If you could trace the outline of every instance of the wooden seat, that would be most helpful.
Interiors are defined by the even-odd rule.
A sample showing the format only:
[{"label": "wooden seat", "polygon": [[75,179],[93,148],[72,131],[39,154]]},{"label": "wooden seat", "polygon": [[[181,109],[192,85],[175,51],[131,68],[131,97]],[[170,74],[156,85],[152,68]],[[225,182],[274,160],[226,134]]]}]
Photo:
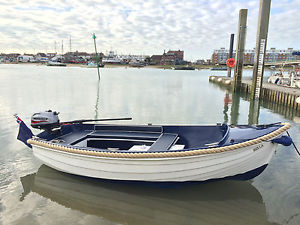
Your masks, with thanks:
[{"label": "wooden seat", "polygon": [[130,139],[151,140],[156,141],[158,137],[159,139],[160,133],[148,132],[132,132],[108,131],[95,131],[88,135],[88,137],[103,138],[117,138]]},{"label": "wooden seat", "polygon": [[95,131],[119,131],[136,132],[147,132],[162,133],[162,126],[146,125],[137,126],[135,125],[128,125],[124,126],[118,125],[95,125],[94,128]]},{"label": "wooden seat", "polygon": [[164,151],[170,149],[171,146],[178,140],[178,136],[177,134],[169,133],[162,133],[155,143],[154,142],[148,151]]}]

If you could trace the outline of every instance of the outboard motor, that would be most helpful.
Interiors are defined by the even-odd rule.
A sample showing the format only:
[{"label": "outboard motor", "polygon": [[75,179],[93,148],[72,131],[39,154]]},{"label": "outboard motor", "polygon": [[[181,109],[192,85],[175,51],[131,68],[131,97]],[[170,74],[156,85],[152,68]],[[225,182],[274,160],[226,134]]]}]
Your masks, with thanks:
[{"label": "outboard motor", "polygon": [[31,120],[31,125],[33,128],[42,129],[48,132],[51,132],[52,130],[52,129],[60,127],[60,123],[58,115],[59,113],[55,111],[49,110],[48,111],[36,113],[32,115]]}]

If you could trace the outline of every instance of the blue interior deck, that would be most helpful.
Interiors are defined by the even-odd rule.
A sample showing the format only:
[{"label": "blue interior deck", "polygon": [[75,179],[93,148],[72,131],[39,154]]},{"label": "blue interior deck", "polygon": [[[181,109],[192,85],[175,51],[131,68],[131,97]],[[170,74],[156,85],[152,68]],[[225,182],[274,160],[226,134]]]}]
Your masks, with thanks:
[{"label": "blue interior deck", "polygon": [[108,149],[114,149],[118,151],[126,151],[136,145],[148,146],[147,151],[153,152],[164,151],[168,151],[174,144],[184,146],[184,149],[196,149],[228,145],[242,142],[251,139],[256,138],[276,130],[281,125],[263,126],[246,126],[230,127],[226,125],[204,126],[162,126],[144,125],[140,126],[124,125],[125,126],[116,125],[82,124],[65,125],[55,133],[49,134],[47,132],[43,132],[37,136],[49,140],[60,140],[62,145],[70,145],[74,147],[94,150],[99,151],[108,151]]}]

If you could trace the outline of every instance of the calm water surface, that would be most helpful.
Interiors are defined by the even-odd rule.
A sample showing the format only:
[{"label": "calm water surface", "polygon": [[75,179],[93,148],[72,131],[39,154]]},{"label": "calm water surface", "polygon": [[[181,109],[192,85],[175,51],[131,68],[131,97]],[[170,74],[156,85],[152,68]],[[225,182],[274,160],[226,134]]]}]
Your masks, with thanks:
[{"label": "calm water surface", "polygon": [[[16,140],[18,127],[12,115],[16,112],[29,125],[32,113],[50,109],[61,112],[60,117],[62,121],[77,119],[116,117],[133,117],[132,124],[213,124],[220,122],[247,124],[253,119],[249,114],[249,103],[245,98],[231,94],[215,85],[208,82],[208,76],[212,74],[210,70],[194,71],[177,71],[154,69],[117,68],[103,69],[101,83],[98,83],[95,69],[68,67],[64,68],[28,65],[0,65],[0,224],[133,224],[137,225],[146,224],[273,224],[300,224],[300,159],[291,146],[286,148],[279,146],[268,167],[261,175],[250,181],[225,181],[172,188],[160,187],[138,186],[130,184],[116,183],[65,174],[46,167],[33,157],[31,150]],[[284,107],[265,102],[260,106],[259,117],[254,119],[260,123],[270,123],[280,121],[289,121],[292,125],[290,132],[296,144],[300,147],[300,115]],[[245,71],[243,76],[251,76],[251,71]],[[226,72],[212,72],[216,74],[226,74]]]}]

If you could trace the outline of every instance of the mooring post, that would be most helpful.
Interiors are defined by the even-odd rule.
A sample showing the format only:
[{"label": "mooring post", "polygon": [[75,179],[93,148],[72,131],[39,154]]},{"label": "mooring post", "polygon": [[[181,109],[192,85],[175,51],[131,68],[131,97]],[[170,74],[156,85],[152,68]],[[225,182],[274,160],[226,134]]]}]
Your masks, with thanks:
[{"label": "mooring post", "polygon": [[260,0],[260,5],[259,14],[258,25],[257,34],[255,58],[254,63],[252,80],[251,97],[251,99],[260,99],[263,79],[264,67],[264,61],[266,49],[268,33],[269,21],[270,10],[271,0]]},{"label": "mooring post", "polygon": [[247,19],[247,15],[248,9],[241,9],[239,13],[239,20],[238,31],[239,29],[237,43],[236,58],[236,62],[234,71],[233,88],[233,92],[239,92],[241,88],[242,74],[243,65],[244,53],[245,43],[246,33]]},{"label": "mooring post", "polygon": [[96,38],[95,33],[93,33],[94,45],[95,49],[96,61],[97,66],[98,78],[100,81],[100,77],[99,64],[98,55],[96,45]]},{"label": "mooring post", "polygon": [[[233,50],[234,38],[234,34],[231,34],[230,41],[229,56],[229,58],[232,58],[233,56]],[[228,72],[227,77],[231,77],[231,67],[228,67]]]}]

